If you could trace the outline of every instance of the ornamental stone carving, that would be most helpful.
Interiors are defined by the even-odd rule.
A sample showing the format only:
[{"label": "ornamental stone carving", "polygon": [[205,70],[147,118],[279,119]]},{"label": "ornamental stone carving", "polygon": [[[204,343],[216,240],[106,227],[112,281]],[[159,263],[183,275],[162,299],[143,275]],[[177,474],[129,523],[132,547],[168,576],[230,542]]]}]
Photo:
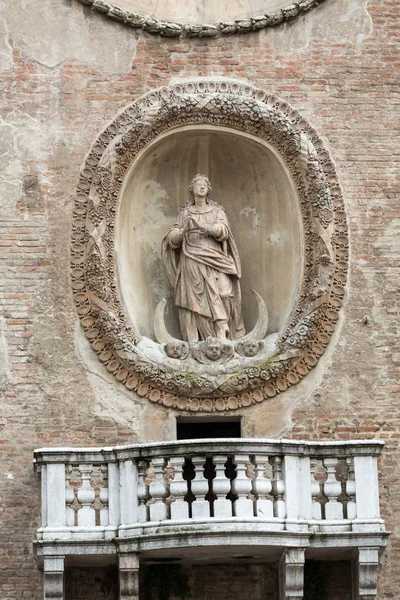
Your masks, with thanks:
[{"label": "ornamental stone carving", "polygon": [[178,308],[180,326],[184,339],[193,342],[213,337],[223,340],[243,337],[245,333],[242,313],[240,284],[241,268],[238,250],[230,227],[224,209],[211,199],[211,183],[205,175],[197,174],[188,188],[192,198],[180,208],[177,221],[164,238],[162,246],[162,256],[165,270],[175,294],[175,304]]},{"label": "ornamental stone carving", "polygon": [[[257,12],[252,11],[252,3],[239,1],[226,3],[217,3],[211,0],[201,3],[196,0],[170,3],[166,0],[153,4],[145,0],[117,0],[110,2],[103,0],[78,0],[82,4],[90,7],[94,10],[113,20],[133,28],[143,30],[149,33],[171,38],[215,38],[222,35],[241,34],[258,31],[265,28],[278,26],[308,12],[315,7],[321,4],[325,0],[301,0],[294,2],[287,0],[274,1],[264,0],[263,6],[258,6]],[[148,14],[153,7],[153,12]]]},{"label": "ornamental stone carving", "polygon": [[[345,293],[348,252],[347,227],[343,199],[334,166],[319,136],[298,112],[274,96],[245,83],[224,79],[199,79],[185,81],[155,90],[136,100],[118,115],[93,144],[80,174],[73,215],[71,258],[71,274],[74,297],[82,326],[92,347],[107,370],[121,383],[141,397],[177,409],[209,412],[231,410],[267,400],[298,382],[315,366],[330,340]],[[154,332],[145,334],[140,319],[135,317],[135,308],[123,292],[125,278],[131,278],[131,288],[136,286],[134,269],[119,270],[117,262],[122,246],[116,229],[129,187],[126,182],[129,173],[135,172],[142,156],[151,156],[159,140],[183,133],[237,136],[268,149],[279,163],[293,190],[300,222],[299,263],[295,265],[298,281],[293,287],[293,300],[281,309],[281,295],[273,302],[254,292],[258,310],[256,324],[222,340],[216,331],[185,341],[169,331],[164,321],[164,311],[168,309],[169,303],[157,291],[151,300],[155,302]],[[261,267],[273,259],[260,256],[254,288],[261,284],[264,276]],[[245,207],[245,217],[254,217],[256,235],[263,237],[254,208]],[[131,228],[129,235],[148,235],[152,228]],[[165,242],[173,246],[171,220]],[[261,252],[269,253],[262,237]],[[279,323],[274,315],[279,309],[282,313]],[[247,271],[251,271],[252,264],[246,258]],[[239,245],[239,252],[246,254],[246,249]],[[268,288],[275,286],[275,281],[268,281]],[[224,201],[220,204],[233,211]],[[161,235],[155,246],[161,246]]]}]

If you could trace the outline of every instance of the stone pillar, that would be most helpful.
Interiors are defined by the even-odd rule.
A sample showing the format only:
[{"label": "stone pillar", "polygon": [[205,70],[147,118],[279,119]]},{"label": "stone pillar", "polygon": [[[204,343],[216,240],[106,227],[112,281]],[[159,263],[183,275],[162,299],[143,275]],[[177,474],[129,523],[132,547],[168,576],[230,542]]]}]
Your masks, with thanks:
[{"label": "stone pillar", "polygon": [[377,457],[373,456],[354,456],[354,463],[355,490],[356,502],[357,523],[354,524],[358,531],[366,530],[371,531],[371,524],[367,522],[364,526],[362,521],[379,520],[380,516],[378,479]]},{"label": "stone pillar", "polygon": [[64,557],[44,557],[44,600],[64,600]]},{"label": "stone pillar", "polygon": [[357,557],[353,560],[353,566],[354,596],[355,600],[376,600],[377,596],[377,573],[379,561],[379,549],[376,547],[371,547],[369,548],[359,548]]},{"label": "stone pillar", "polygon": [[279,600],[302,600],[304,592],[304,572],[305,552],[303,548],[288,548],[283,551],[280,562],[280,573],[279,582],[280,580]]},{"label": "stone pillar", "polygon": [[132,553],[128,554],[119,554],[119,600],[139,600],[139,559],[138,554]]},{"label": "stone pillar", "polygon": [[66,523],[66,505],[65,492],[66,481],[65,464],[47,464],[45,483],[46,487],[45,491],[46,497],[46,522],[43,522],[43,526],[54,528],[61,527],[65,527]]},{"label": "stone pillar", "polygon": [[137,507],[138,503],[137,494],[137,485],[138,477],[136,464],[131,460],[124,460],[120,462],[120,477],[119,486],[120,494],[120,517],[122,525],[128,525],[137,522]]},{"label": "stone pillar", "polygon": [[312,501],[311,480],[310,475],[311,469],[309,457],[289,456],[284,457],[284,470],[283,468],[285,489],[284,496],[286,508],[286,517],[288,529],[295,530],[308,530],[308,525],[304,523],[304,520],[309,520],[312,515]]}]

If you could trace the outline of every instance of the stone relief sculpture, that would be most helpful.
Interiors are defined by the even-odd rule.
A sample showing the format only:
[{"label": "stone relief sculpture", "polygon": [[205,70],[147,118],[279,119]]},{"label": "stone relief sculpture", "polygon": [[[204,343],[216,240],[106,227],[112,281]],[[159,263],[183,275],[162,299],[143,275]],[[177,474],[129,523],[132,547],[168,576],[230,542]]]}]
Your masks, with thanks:
[{"label": "stone relief sculpture", "polygon": [[[82,4],[90,7],[116,22],[124,24],[135,29],[142,29],[150,33],[171,38],[183,37],[196,38],[215,38],[223,35],[242,34],[256,31],[269,27],[275,27],[281,24],[309,11],[325,0],[300,0],[296,2],[289,1],[286,6],[272,12],[265,12],[269,5],[267,0],[264,4],[264,13],[259,6],[260,15],[244,9],[240,18],[233,12],[232,17],[210,24],[210,20],[206,18],[207,12],[201,11],[195,2],[192,10],[199,14],[204,14],[205,22],[197,22],[183,23],[174,20],[158,19],[153,10],[151,14],[144,14],[140,11],[127,10],[126,1],[117,0],[110,2],[103,0],[78,0]],[[169,4],[166,0],[157,4],[156,12],[160,9],[161,13],[171,14],[171,18],[175,15],[173,7],[180,6],[175,2]],[[135,7],[134,1],[130,6]]]},{"label": "stone relief sculpture", "polygon": [[177,221],[169,231],[162,242],[162,259],[166,274],[174,290],[175,304],[178,308],[180,326],[184,341],[195,342],[213,337],[223,340],[241,338],[245,333],[242,314],[240,282],[241,270],[239,254],[224,209],[210,198],[212,189],[209,179],[204,175],[196,174],[189,187],[191,198],[179,211]]},{"label": "stone relief sculpture", "polygon": [[[104,366],[120,382],[139,396],[170,408],[205,412],[232,410],[267,400],[299,382],[318,362],[328,344],[337,323],[347,280],[348,241],[346,215],[343,198],[335,167],[321,138],[300,114],[286,103],[258,88],[228,80],[190,80],[155,90],[132,103],[105,129],[94,143],[82,169],[76,194],[71,241],[71,283],[79,317],[88,340]],[[230,239],[229,227],[222,207],[204,201],[202,205],[211,211],[195,213],[196,201],[183,208],[165,241],[166,262],[170,269],[169,279],[174,286],[183,267],[195,283],[201,274],[200,282],[209,294],[218,294],[222,318],[203,323],[193,312],[196,293],[185,308],[182,330],[187,340],[177,340],[169,334],[164,321],[165,298],[159,301],[154,315],[154,339],[146,338],[127,317],[119,293],[115,263],[114,241],[118,200],[125,176],[139,153],[161,134],[194,123],[205,127],[218,125],[249,134],[270,145],[281,157],[295,183],[303,229],[305,267],[296,304],[281,333],[267,335],[268,313],[261,297],[254,291],[260,315],[252,331],[245,334],[242,323],[239,281],[240,271],[238,256]],[[184,236],[205,236],[196,257],[210,256],[227,245],[224,269],[217,260],[208,274],[198,259],[195,269],[183,254]],[[208,181],[198,180],[195,192],[199,196],[210,189]],[[190,287],[176,290],[175,301],[189,291]],[[221,274],[225,275],[226,288],[213,280]],[[232,285],[232,295],[227,303],[223,292]],[[215,310],[207,296],[208,310]]]},{"label": "stone relief sculpture", "polygon": [[236,344],[235,349],[238,354],[242,356],[249,357],[253,357],[257,355],[264,347],[264,343],[261,341],[251,339],[247,339],[249,340],[240,341]]},{"label": "stone relief sculpture", "polygon": [[173,341],[169,342],[165,345],[165,352],[167,356],[171,358],[183,360],[183,359],[187,358],[189,351],[189,347],[187,343],[181,342],[178,340]]},{"label": "stone relief sculpture", "polygon": [[208,364],[216,362],[223,363],[233,358],[234,352],[232,345],[222,342],[217,338],[210,337],[203,341],[198,345],[194,345],[191,349],[192,357],[197,361],[204,364]]}]

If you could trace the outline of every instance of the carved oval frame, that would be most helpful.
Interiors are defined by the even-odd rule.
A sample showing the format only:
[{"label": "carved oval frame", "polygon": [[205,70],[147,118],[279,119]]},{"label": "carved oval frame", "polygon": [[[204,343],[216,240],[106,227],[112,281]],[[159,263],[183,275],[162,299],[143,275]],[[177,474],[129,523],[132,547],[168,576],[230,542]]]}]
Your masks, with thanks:
[{"label": "carved oval frame", "polygon": [[[343,198],[334,165],[320,137],[304,118],[286,102],[246,83],[223,79],[199,79],[185,81],[149,92],[125,108],[99,136],[92,146],[80,174],[73,213],[71,256],[71,274],[73,294],[81,324],[92,347],[107,370],[129,389],[153,402],[176,409],[207,412],[233,410],[261,402],[278,394],[300,381],[317,363],[328,344],[335,327],[343,300],[347,276],[348,244],[347,224]],[[137,350],[140,333],[131,327],[125,314],[119,296],[114,259],[114,241],[116,214],[122,185],[127,172],[138,153],[161,134],[178,127],[203,124],[221,126],[250,134],[271,145],[279,154],[290,173],[297,190],[304,231],[304,276],[297,304],[280,338],[278,355],[262,365],[243,369],[210,392],[206,379],[153,363]]]},{"label": "carved oval frame", "polygon": [[77,0],[82,4],[89,7],[93,10],[100,13],[114,21],[118,22],[135,29],[143,30],[149,33],[171,38],[215,38],[225,35],[241,34],[255,32],[266,28],[278,26],[308,12],[322,3],[325,0],[301,0],[294,2],[287,0],[287,4],[275,12],[246,17],[226,22],[221,22],[210,24],[188,24],[158,19],[151,15],[142,14],[124,9],[114,2],[108,2],[104,0]]}]

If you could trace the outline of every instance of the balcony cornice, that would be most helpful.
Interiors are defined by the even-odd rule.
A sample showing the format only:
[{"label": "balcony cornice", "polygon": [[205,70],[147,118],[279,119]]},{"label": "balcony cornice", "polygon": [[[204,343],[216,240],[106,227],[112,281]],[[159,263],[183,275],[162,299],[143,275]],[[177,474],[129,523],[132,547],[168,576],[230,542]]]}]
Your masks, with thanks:
[{"label": "balcony cornice", "polygon": [[45,463],[79,463],[83,461],[96,463],[103,462],[116,462],[122,460],[153,458],[163,453],[169,456],[180,456],[187,453],[191,455],[234,454],[239,451],[246,454],[293,455],[315,457],[333,456],[343,458],[350,456],[379,456],[384,445],[383,440],[342,440],[338,441],[312,440],[268,439],[222,438],[220,439],[204,439],[180,441],[153,442],[119,446],[96,448],[87,447],[79,448],[66,447],[58,448],[39,448],[34,451],[34,463],[38,465]]}]

